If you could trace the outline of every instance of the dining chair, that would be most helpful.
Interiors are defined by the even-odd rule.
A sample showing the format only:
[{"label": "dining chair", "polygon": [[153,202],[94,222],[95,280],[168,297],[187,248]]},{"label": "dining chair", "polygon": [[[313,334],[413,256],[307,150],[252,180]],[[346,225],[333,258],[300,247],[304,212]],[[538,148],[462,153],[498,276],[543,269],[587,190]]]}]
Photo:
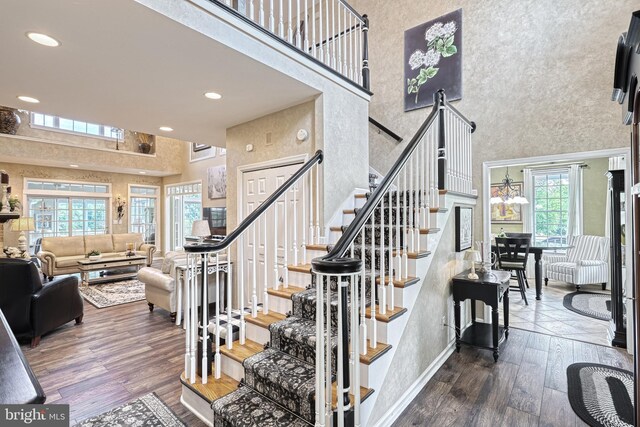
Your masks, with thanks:
[{"label": "dining chair", "polygon": [[[507,236],[505,237],[520,238],[524,238],[528,237],[530,240],[532,237],[532,233],[524,233],[512,232],[508,232],[504,234]],[[530,287],[528,281],[527,274],[526,276],[526,271],[525,269],[524,276],[525,284],[528,289]]]},{"label": "dining chair", "polygon": [[527,265],[528,258],[531,240],[530,237],[507,237],[503,238],[495,238],[498,256],[498,265],[500,269],[515,272],[518,283],[517,287],[526,305],[528,305],[525,286],[525,272]]}]

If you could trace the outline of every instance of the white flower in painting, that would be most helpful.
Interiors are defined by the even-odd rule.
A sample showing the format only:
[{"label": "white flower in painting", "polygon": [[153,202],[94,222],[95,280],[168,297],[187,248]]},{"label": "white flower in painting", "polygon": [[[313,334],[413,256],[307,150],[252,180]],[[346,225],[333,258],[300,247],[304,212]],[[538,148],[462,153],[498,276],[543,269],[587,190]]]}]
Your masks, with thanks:
[{"label": "white flower in painting", "polygon": [[423,64],[428,67],[434,66],[438,64],[441,57],[441,56],[440,52],[439,52],[434,49],[430,49],[426,54],[424,54],[423,60]]},{"label": "white flower in painting", "polygon": [[426,31],[425,36],[426,41],[429,42],[437,38],[443,34],[443,24],[440,22],[438,22],[434,24]]},{"label": "white flower in painting", "polygon": [[411,56],[409,60],[409,64],[412,70],[419,68],[423,65],[425,58],[425,53],[420,50],[416,50]]},{"label": "white flower in painting", "polygon": [[455,21],[451,21],[444,25],[442,30],[443,36],[447,37],[452,35],[456,32],[457,28]]}]

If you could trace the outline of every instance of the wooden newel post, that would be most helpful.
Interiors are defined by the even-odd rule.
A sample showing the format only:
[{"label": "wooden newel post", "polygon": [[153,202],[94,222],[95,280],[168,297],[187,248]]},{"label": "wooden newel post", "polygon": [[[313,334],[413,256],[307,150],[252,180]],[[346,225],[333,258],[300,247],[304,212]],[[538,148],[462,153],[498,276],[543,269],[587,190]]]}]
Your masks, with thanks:
[{"label": "wooden newel post", "polygon": [[362,74],[363,80],[362,85],[365,89],[370,90],[370,75],[368,55],[368,38],[369,22],[368,17],[365,13],[363,16],[363,26],[362,30],[363,34],[363,55]]}]

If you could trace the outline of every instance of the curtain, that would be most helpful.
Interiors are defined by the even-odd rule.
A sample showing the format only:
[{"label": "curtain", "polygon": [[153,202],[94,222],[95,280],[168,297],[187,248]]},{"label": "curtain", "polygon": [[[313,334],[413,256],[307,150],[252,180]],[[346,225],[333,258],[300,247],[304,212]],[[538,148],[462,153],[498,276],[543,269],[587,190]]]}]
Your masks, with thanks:
[{"label": "curtain", "polygon": [[583,184],[582,168],[578,165],[571,165],[569,171],[569,195],[568,228],[567,233],[569,237],[583,234]]},{"label": "curtain", "polygon": [[530,203],[521,205],[521,209],[523,224],[523,233],[533,233],[533,216],[534,212],[533,199],[533,189],[534,185],[533,180],[531,169],[525,168],[523,171],[523,195]]}]

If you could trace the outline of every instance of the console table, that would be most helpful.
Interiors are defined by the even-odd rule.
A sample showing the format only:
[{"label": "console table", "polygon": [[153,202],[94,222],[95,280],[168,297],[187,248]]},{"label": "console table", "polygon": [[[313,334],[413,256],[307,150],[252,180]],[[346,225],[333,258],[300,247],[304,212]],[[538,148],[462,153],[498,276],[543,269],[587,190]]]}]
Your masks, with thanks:
[{"label": "console table", "polygon": [[[493,350],[494,362],[499,359],[499,344],[505,340],[508,336],[509,296],[509,288],[510,272],[493,270],[483,273],[478,273],[479,279],[468,279],[468,270],[455,276],[452,280],[455,320],[456,342],[456,351],[460,353],[461,342],[475,347]],[[490,324],[476,321],[476,301],[481,301],[492,308],[492,323]],[[461,314],[460,303],[468,299],[471,299],[471,308],[472,324],[463,331],[461,329]],[[499,327],[499,316],[498,309],[500,300],[503,302],[504,318],[504,327]]]}]

